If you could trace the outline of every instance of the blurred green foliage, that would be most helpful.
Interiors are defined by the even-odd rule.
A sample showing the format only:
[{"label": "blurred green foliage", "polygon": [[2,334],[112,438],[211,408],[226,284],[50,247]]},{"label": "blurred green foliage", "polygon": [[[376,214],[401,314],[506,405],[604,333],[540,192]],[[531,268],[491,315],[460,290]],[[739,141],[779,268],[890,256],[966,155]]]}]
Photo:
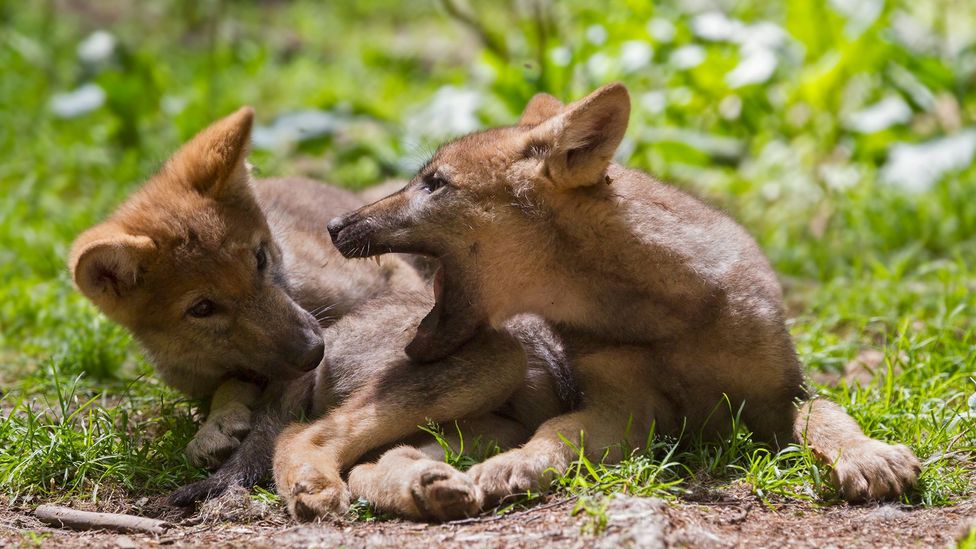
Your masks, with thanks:
[{"label": "blurred green foliage", "polygon": [[[729,211],[757,237],[785,282],[798,348],[812,370],[838,374],[863,348],[881,348],[893,373],[868,385],[823,389],[842,402],[876,435],[907,441],[929,461],[919,501],[942,504],[964,488],[960,476],[976,446],[972,416],[965,404],[976,370],[973,328],[976,252],[976,4],[966,0],[594,1],[511,0],[498,2],[360,0],[355,2],[190,0],[135,2],[46,0],[26,3],[0,2],[0,366],[3,386],[0,445],[11,450],[0,459],[0,483],[14,491],[71,485],[71,478],[126,479],[123,485],[160,488],[179,482],[178,478],[132,480],[131,460],[155,452],[175,464],[190,429],[190,409],[156,383],[125,383],[150,371],[125,332],[102,318],[72,288],[63,262],[74,235],[106,215],[193,133],[245,103],[257,107],[254,162],[260,175],[304,174],[355,188],[411,173],[441,140],[488,125],[513,123],[528,98],[543,90],[570,101],[613,79],[629,85],[634,109],[619,160],[649,171]],[[161,411],[171,414],[173,438],[124,445],[124,434],[145,425],[130,418]],[[80,465],[95,447],[85,438],[57,434],[99,428],[104,468],[92,472]],[[27,398],[42,398],[58,411],[68,393],[85,415],[44,417]],[[93,412],[88,400],[104,392],[128,395],[109,415]],[[54,469],[22,465],[39,456]]]}]

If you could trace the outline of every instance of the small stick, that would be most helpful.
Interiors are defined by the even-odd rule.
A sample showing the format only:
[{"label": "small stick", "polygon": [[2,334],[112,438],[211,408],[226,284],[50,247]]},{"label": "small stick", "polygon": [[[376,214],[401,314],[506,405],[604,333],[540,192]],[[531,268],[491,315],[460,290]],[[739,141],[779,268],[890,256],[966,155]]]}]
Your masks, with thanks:
[{"label": "small stick", "polygon": [[35,516],[42,522],[51,526],[79,530],[86,530],[101,529],[127,533],[138,533],[161,534],[173,526],[165,521],[130,515],[111,513],[103,513],[82,511],[55,505],[40,505],[34,512]]}]

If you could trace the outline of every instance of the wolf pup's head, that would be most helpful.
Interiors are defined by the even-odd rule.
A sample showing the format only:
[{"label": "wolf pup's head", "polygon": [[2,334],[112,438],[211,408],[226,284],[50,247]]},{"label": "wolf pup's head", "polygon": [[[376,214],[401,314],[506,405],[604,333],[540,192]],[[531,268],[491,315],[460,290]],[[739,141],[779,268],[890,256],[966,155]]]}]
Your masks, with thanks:
[{"label": "wolf pup's head", "polygon": [[546,285],[546,273],[573,267],[560,264],[572,250],[553,251],[563,243],[551,215],[566,195],[599,191],[607,180],[607,169],[627,127],[631,103],[625,86],[613,83],[568,106],[547,94],[536,95],[528,104],[517,125],[486,130],[443,145],[405,188],[397,193],[330,222],[327,227],[337,248],[349,258],[389,252],[419,253],[439,258],[442,265],[435,279],[436,305],[420,326],[407,351],[412,358],[425,361],[443,358],[472,336],[479,326],[487,322],[497,325],[511,314],[534,308],[518,301],[558,299]]},{"label": "wolf pup's head", "polygon": [[72,245],[69,264],[76,285],[105,315],[129,329],[144,346],[165,382],[192,396],[206,396],[224,379],[231,376],[264,379],[291,378],[318,365],[324,348],[317,321],[290,297],[278,247],[250,188],[250,174],[246,159],[254,111],[246,107],[204,129],[171,157],[161,170],[104,222],[82,233]]}]

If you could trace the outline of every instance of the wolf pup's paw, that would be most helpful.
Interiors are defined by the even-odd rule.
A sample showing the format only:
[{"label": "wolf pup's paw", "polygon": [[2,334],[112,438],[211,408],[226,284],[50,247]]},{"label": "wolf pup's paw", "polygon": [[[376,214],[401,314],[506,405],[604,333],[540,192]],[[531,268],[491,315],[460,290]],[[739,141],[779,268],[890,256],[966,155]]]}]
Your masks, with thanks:
[{"label": "wolf pup's paw", "polygon": [[290,515],[298,520],[308,522],[318,518],[333,515],[337,516],[345,514],[348,510],[350,503],[350,494],[346,485],[338,475],[333,477],[324,474],[312,467],[307,465],[299,468],[291,478],[299,479],[286,484],[287,488],[279,487],[279,491],[285,498]]},{"label": "wolf pup's paw", "polygon": [[868,439],[847,447],[834,463],[832,474],[832,480],[845,500],[853,502],[894,499],[902,495],[916,484],[921,470],[920,462],[910,449],[903,445],[891,445],[877,440]]},{"label": "wolf pup's paw", "polygon": [[512,450],[491,458],[486,461],[471,468],[468,472],[482,491],[484,496],[485,503],[489,505],[495,505],[507,496],[525,493],[531,491],[538,491],[544,480],[543,476],[534,465],[533,460],[516,450]]},{"label": "wolf pup's paw", "polygon": [[226,406],[214,412],[200,428],[187,446],[185,452],[191,464],[195,466],[212,470],[222,464],[237,448],[249,432],[251,427],[251,412],[248,407],[240,403],[231,403]]},{"label": "wolf pup's paw", "polygon": [[441,522],[473,516],[479,512],[483,503],[483,497],[480,489],[473,478],[445,463],[425,460],[416,462],[414,473],[409,484],[409,492],[417,512],[416,519]]}]

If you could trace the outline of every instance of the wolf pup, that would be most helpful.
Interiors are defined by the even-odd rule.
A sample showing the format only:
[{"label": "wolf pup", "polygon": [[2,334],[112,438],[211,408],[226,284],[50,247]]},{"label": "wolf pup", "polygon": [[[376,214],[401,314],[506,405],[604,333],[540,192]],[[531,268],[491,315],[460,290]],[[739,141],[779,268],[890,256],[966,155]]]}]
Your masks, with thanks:
[{"label": "wolf pup", "polygon": [[[921,464],[907,447],[870,439],[839,406],[823,399],[807,400],[800,364],[786,327],[780,287],[771,267],[753,239],[732,218],[643,173],[610,162],[628,124],[631,100],[623,84],[611,84],[568,106],[545,94],[532,98],[517,125],[478,132],[443,145],[403,191],[331,221],[327,226],[338,249],[349,258],[398,251],[439,257],[437,301],[405,351],[416,360],[431,361],[448,355],[488,325],[498,326],[517,313],[536,313],[556,324],[566,342],[584,399],[580,410],[546,421],[525,446],[487,460],[470,471],[489,500],[547,485],[551,471],[564,471],[577,454],[563,439],[584,445],[590,459],[621,459],[620,443],[637,448],[648,432],[678,433],[683,427],[709,436],[728,432],[732,412],[742,407],[742,418],[759,439],[780,444],[804,440],[816,454],[833,465],[833,480],[844,499],[855,500],[897,498],[916,483]],[[461,389],[473,392],[480,372],[469,372]]]},{"label": "wolf pup", "polygon": [[337,214],[365,203],[349,191],[297,178],[252,181],[246,159],[254,111],[245,107],[200,132],[169,159],[165,166],[106,220],[81,234],[72,245],[69,264],[77,288],[111,319],[128,328],[145,349],[163,381],[193,398],[212,397],[209,417],[186,449],[192,463],[213,468],[233,450],[250,428],[250,409],[260,396],[259,386],[270,380],[295,378],[319,365],[324,350],[320,330],[362,302],[383,293],[424,289],[425,284],[412,268],[393,256],[378,262],[345,260],[320,230],[319,216]]},{"label": "wolf pup", "polygon": [[[369,406],[372,391],[411,390],[421,381],[436,389],[450,374],[432,369],[415,376],[402,350],[415,325],[432,304],[429,285],[398,257],[385,258],[378,262],[345,260],[321,230],[321,215],[357,208],[364,202],[346,191],[302,179],[251,181],[245,160],[252,119],[251,109],[243,109],[204,130],[177,152],[161,171],[107,221],[78,237],[70,264],[78,287],[112,318],[128,327],[140,339],[165,381],[195,397],[213,393],[210,416],[188,448],[191,459],[212,466],[230,456],[211,477],[179,489],[168,501],[186,506],[236,485],[250,487],[269,472],[275,438],[296,416],[323,416],[349,399],[356,406]],[[468,447],[475,438],[509,447],[519,444],[544,420],[565,411],[571,382],[559,343],[542,321],[525,318],[509,323],[506,334],[491,333],[456,356],[489,373],[494,361],[516,364],[525,378],[503,383],[472,416],[436,416],[441,421],[459,419]],[[480,491],[470,478],[443,462],[443,449],[427,437],[410,437],[426,419],[430,396],[413,392],[418,402],[401,414],[413,421],[398,437],[363,442],[364,458],[380,456],[384,443],[408,443],[383,453],[376,463],[363,463],[350,473],[348,496],[366,497],[381,510],[414,519],[443,520],[469,515],[482,507]]]}]

